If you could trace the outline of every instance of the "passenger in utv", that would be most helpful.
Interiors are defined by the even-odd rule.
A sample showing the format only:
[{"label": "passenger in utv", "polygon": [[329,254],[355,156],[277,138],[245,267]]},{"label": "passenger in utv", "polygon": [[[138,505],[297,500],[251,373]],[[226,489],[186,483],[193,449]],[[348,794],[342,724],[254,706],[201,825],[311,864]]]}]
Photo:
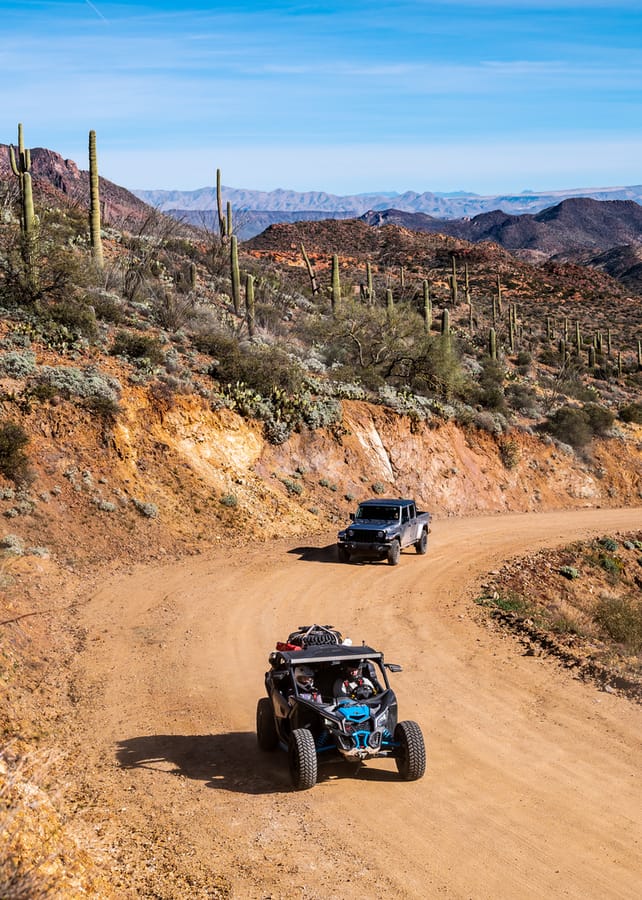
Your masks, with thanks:
[{"label": "passenger in utv", "polygon": [[321,703],[322,701],[321,695],[314,684],[314,673],[311,668],[304,666],[297,666],[294,671],[294,675],[297,685],[299,696],[303,699]]},{"label": "passenger in utv", "polygon": [[356,664],[349,664],[346,668],[342,676],[335,681],[333,692],[333,696],[337,698],[346,697],[356,700],[364,700],[368,699],[376,694],[377,690],[371,679],[364,674],[363,669],[363,663]]}]

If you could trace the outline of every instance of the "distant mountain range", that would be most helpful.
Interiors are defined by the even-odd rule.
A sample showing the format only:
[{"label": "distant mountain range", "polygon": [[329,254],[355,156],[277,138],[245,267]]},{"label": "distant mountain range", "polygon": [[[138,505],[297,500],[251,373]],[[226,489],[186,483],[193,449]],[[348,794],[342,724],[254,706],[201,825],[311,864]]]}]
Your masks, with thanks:
[{"label": "distant mountain range", "polygon": [[[642,294],[642,205],[642,186],[520,195],[516,197],[478,197],[474,195],[402,194],[370,194],[339,197],[322,193],[299,194],[291,191],[255,192],[223,188],[223,200],[232,202],[235,231],[244,241],[279,223],[318,222],[326,241],[340,229],[320,226],[326,219],[350,219],[377,232],[390,225],[407,232],[439,234],[474,244],[493,242],[526,262],[570,262],[600,270],[618,279],[629,290]],[[217,231],[215,189],[207,188],[192,192],[131,192],[101,177],[100,184],[104,221],[118,228],[141,228],[157,208],[185,222]],[[35,147],[31,152],[34,195],[39,203],[85,206],[89,201],[88,173],[49,149]],[[17,189],[10,170],[8,147],[0,143],[0,182],[6,183],[9,191]],[[423,203],[438,209],[439,216],[415,209]],[[474,206],[491,209],[471,215]],[[177,205],[188,201],[193,204],[191,210]],[[265,210],[250,207],[254,204],[273,207]]]},{"label": "distant mountain range", "polygon": [[[564,191],[526,192],[516,195],[499,195],[483,196],[462,192],[447,194],[409,191],[401,194],[385,192],[340,196],[322,192],[298,192],[280,189],[268,192],[222,187],[223,203],[230,202],[237,217],[237,230],[241,238],[247,239],[274,223],[313,219],[358,217],[370,212],[381,212],[393,208],[398,212],[419,213],[441,219],[465,219],[496,210],[512,215],[534,214],[570,198],[583,198],[642,202],[642,185],[635,186],[574,189]],[[133,191],[136,196],[158,209],[196,225],[211,227],[215,226],[216,192],[214,187],[205,187],[194,191]]]}]

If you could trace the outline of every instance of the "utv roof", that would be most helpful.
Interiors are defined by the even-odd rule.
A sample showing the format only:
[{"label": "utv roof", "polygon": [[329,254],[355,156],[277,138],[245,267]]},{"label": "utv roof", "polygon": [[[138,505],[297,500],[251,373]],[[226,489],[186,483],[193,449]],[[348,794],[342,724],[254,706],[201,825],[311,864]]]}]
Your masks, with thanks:
[{"label": "utv roof", "polygon": [[340,644],[341,645],[315,645],[296,651],[279,651],[278,655],[281,659],[283,664],[291,664],[295,665],[311,663],[351,661],[364,659],[377,660],[383,660],[383,653],[377,651],[370,647],[364,645],[358,646]]},{"label": "utv roof", "polygon": [[386,498],[382,499],[372,499],[364,501],[359,504],[360,507],[375,506],[387,506],[394,507],[410,505],[414,503],[414,500],[399,498]]}]

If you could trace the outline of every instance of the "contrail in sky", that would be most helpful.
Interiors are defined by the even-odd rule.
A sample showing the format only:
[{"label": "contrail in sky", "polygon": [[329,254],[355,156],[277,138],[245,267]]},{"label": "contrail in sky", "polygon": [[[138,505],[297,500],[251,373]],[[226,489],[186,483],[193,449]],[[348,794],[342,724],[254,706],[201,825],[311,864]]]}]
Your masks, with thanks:
[{"label": "contrail in sky", "polygon": [[104,20],[107,21],[106,17],[103,15],[91,1],[92,0],[85,0],[85,1],[96,13],[96,14]]}]

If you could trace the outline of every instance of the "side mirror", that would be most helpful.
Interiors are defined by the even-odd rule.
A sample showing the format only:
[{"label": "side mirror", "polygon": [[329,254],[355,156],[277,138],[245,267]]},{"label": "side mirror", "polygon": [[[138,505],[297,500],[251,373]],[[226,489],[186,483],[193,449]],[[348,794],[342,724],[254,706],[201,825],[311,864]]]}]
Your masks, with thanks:
[{"label": "side mirror", "polygon": [[401,665],[392,663],[385,663],[385,668],[391,672],[395,673],[402,672],[403,670]]},{"label": "side mirror", "polygon": [[355,513],[350,513],[349,518],[351,519],[349,520],[355,522]]}]

